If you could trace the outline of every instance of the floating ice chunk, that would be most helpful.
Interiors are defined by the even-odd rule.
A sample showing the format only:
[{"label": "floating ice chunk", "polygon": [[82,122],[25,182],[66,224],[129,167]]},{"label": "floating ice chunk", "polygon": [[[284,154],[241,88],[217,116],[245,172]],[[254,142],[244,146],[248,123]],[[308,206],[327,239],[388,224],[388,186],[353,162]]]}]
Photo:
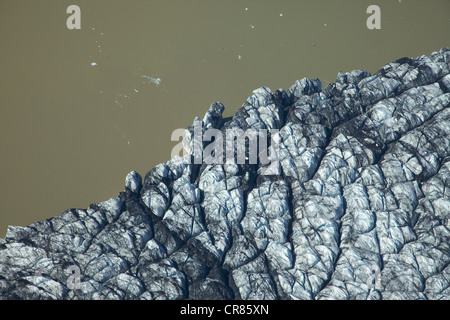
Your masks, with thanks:
[{"label": "floating ice chunk", "polygon": [[161,83],[161,79],[160,78],[156,78],[146,75],[141,75],[142,78],[146,79],[150,82],[155,84],[157,86]]}]

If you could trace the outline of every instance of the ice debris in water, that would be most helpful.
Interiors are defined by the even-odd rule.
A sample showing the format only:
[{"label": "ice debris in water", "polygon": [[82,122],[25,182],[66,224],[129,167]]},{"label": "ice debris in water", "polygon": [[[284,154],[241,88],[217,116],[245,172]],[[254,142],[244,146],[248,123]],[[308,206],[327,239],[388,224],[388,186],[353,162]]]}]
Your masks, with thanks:
[{"label": "ice debris in water", "polygon": [[157,87],[161,83],[161,79],[146,75],[142,74],[144,75],[141,75],[142,78],[147,79],[149,83],[154,83]]}]

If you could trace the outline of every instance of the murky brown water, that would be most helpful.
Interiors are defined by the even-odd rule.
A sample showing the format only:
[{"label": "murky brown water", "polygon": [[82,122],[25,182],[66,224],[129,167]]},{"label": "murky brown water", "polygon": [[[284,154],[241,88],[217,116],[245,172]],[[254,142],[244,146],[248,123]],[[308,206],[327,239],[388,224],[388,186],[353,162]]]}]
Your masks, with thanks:
[{"label": "murky brown water", "polygon": [[[167,161],[176,142],[169,141],[173,129],[188,127],[196,115],[202,117],[212,101],[220,101],[226,105],[225,115],[233,115],[255,88],[262,86],[287,89],[295,80],[305,77],[319,77],[325,86],[336,78],[337,72],[364,69],[374,73],[385,63],[404,56],[416,57],[449,46],[450,16],[450,0],[433,1],[293,0],[216,1],[74,0],[0,0],[0,145],[1,155],[0,178],[0,237],[4,236],[8,225],[26,225],[58,214],[67,208],[86,208],[90,203],[104,201],[123,190],[125,175],[134,169],[143,175],[156,164]],[[66,26],[66,7],[76,3],[81,9],[81,30],[68,30]],[[366,9],[371,3],[381,7],[381,30],[368,30]]]}]

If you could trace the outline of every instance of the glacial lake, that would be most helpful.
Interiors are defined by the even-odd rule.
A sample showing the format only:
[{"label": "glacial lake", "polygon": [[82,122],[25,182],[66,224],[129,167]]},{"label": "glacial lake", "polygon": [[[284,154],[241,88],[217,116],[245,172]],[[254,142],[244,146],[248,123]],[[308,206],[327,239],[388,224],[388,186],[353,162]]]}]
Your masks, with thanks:
[{"label": "glacial lake", "polygon": [[[86,208],[92,203],[107,200],[123,190],[126,173],[136,169],[143,177],[154,166],[168,160],[175,143],[170,138],[173,130],[191,125],[195,116],[202,118],[212,102],[220,100],[226,107],[224,116],[232,116],[257,87],[266,86],[274,91],[279,88],[288,89],[298,78],[320,78],[324,87],[335,80],[338,73],[361,69],[374,73],[385,64],[405,56],[414,57],[427,54],[449,45],[450,17],[450,0],[400,0],[396,1],[336,0],[284,0],[280,1],[258,0],[195,0],[191,1],[171,0],[70,0],[1,0],[0,5],[0,143],[1,155],[0,178],[0,237],[4,237],[8,225],[25,225],[57,215],[69,208]],[[67,20],[72,16],[66,10],[71,4],[80,7],[80,29],[68,29]],[[372,4],[380,7],[380,29],[368,29],[367,20],[372,16],[366,10]]]}]

